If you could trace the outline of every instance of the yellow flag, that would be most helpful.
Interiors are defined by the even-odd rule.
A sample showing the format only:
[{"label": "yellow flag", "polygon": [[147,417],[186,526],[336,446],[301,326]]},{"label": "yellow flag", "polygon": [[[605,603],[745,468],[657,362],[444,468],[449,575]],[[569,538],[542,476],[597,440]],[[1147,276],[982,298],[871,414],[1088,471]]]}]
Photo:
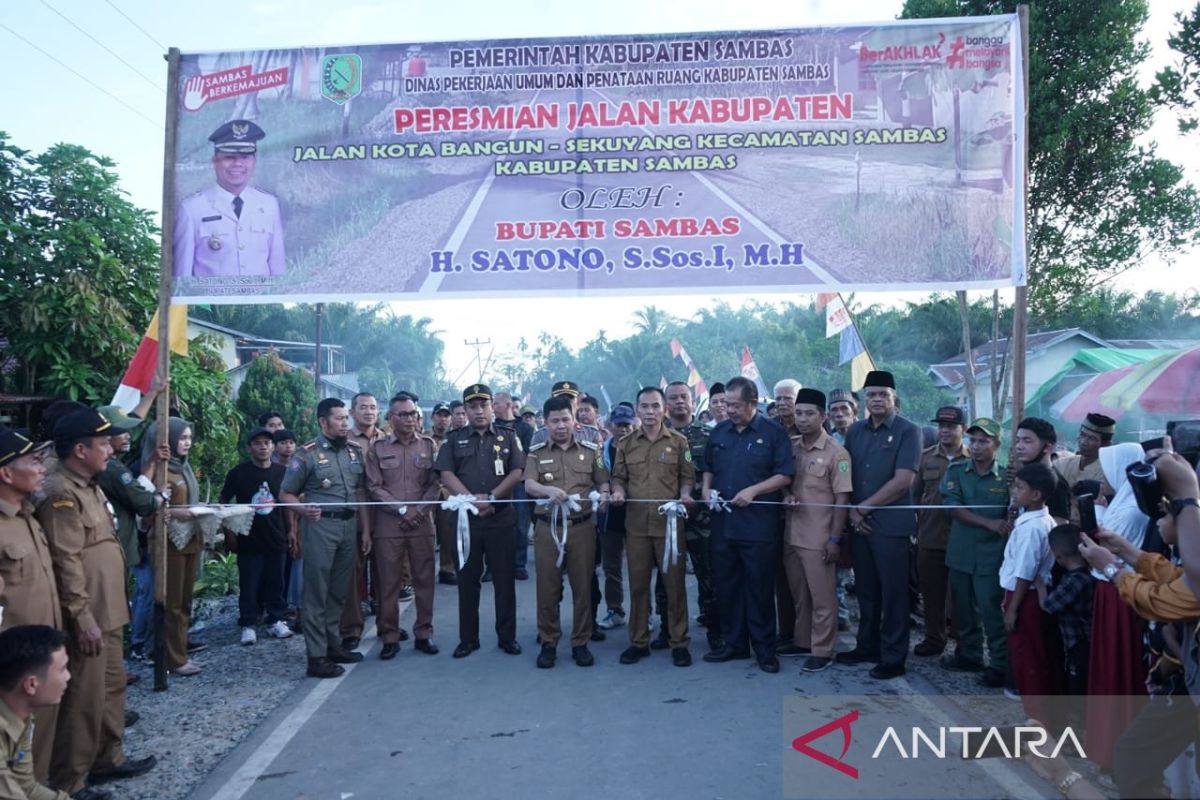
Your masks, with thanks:
[{"label": "yellow flag", "polygon": [[[169,315],[169,345],[171,351],[184,356],[188,355],[187,320],[187,305],[171,305]],[[159,325],[159,314],[157,310],[149,324],[145,338],[155,341],[158,341]]]},{"label": "yellow flag", "polygon": [[876,368],[868,352],[864,351],[854,357],[851,362],[851,387],[853,391],[858,391],[863,388],[868,373]]}]

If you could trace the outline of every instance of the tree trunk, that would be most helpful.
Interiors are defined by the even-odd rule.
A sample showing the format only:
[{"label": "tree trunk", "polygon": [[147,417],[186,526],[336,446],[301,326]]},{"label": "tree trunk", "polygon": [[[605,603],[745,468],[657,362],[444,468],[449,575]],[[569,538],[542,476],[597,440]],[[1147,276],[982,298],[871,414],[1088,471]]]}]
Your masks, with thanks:
[{"label": "tree trunk", "polygon": [[977,417],[976,377],[971,338],[969,307],[966,290],[960,290],[956,292],[960,314],[962,340],[965,357],[964,389],[967,401],[968,418],[972,420]]}]

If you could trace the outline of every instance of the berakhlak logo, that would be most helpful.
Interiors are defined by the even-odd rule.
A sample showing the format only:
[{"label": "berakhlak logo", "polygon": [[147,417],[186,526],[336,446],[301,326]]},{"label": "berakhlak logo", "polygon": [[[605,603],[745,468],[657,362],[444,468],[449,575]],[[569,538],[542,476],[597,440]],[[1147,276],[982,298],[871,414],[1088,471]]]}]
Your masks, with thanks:
[{"label": "berakhlak logo", "polygon": [[[840,717],[812,730],[793,740],[792,747],[796,751],[857,780],[859,776],[858,769],[844,761],[852,740],[851,725],[859,719],[859,711],[856,709]],[[842,730],[842,750],[837,759],[808,745],[812,742],[819,739],[836,730]]]}]

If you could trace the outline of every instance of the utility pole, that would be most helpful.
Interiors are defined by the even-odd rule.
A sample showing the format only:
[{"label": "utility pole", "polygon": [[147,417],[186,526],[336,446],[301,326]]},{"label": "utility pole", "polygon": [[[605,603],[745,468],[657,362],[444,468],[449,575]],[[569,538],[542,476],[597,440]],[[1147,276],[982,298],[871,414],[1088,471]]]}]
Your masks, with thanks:
[{"label": "utility pole", "polygon": [[481,357],[481,347],[491,344],[491,340],[476,340],[474,341],[463,340],[465,345],[474,347],[476,351],[476,359],[479,366],[479,375],[478,382],[482,383],[483,377],[483,363]]}]

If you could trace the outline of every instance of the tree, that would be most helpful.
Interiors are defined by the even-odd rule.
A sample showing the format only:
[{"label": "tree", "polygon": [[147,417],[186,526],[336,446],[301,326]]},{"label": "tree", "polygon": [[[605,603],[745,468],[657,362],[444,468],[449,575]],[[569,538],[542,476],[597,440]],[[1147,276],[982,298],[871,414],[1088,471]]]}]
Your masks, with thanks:
[{"label": "tree", "polygon": [[[1157,156],[1153,145],[1143,146],[1137,140],[1149,130],[1154,113],[1165,101],[1139,85],[1138,70],[1149,54],[1148,46],[1137,38],[1148,16],[1145,0],[1112,0],[1084,4],[1074,0],[1037,0],[1030,5],[1028,229],[1031,315],[1035,320],[1086,293],[1114,275],[1138,265],[1151,251],[1169,259],[1196,241],[1200,201],[1178,165]],[[1014,13],[1017,0],[905,0],[902,17],[917,18]]]},{"label": "tree", "polygon": [[74,145],[59,144],[36,156],[11,144],[0,131],[0,361],[9,367],[0,371],[0,386],[20,392],[34,392],[96,401],[110,397],[157,302],[159,247],[151,213],[131,204],[120,189],[112,161]]},{"label": "tree", "polygon": [[306,441],[316,434],[316,408],[318,400],[312,379],[302,370],[293,368],[281,360],[277,353],[271,351],[260,355],[251,363],[244,381],[238,393],[236,408],[244,415],[247,424],[256,426],[258,415],[268,411],[278,412],[298,441]]},{"label": "tree", "polygon": [[1200,99],[1200,3],[1197,4],[1189,16],[1179,12],[1175,16],[1180,27],[1168,38],[1168,45],[1180,55],[1180,62],[1176,65],[1165,68],[1158,73],[1156,85],[1151,90],[1154,96],[1179,110],[1183,115],[1179,121],[1180,131],[1187,132],[1195,130],[1200,122],[1193,112]]},{"label": "tree", "polygon": [[214,501],[226,474],[240,460],[239,443],[241,427],[225,373],[224,363],[215,347],[215,340],[205,335],[190,341],[188,357],[171,356],[171,390],[181,415],[194,425],[194,445],[189,458],[200,482],[202,493]]}]

